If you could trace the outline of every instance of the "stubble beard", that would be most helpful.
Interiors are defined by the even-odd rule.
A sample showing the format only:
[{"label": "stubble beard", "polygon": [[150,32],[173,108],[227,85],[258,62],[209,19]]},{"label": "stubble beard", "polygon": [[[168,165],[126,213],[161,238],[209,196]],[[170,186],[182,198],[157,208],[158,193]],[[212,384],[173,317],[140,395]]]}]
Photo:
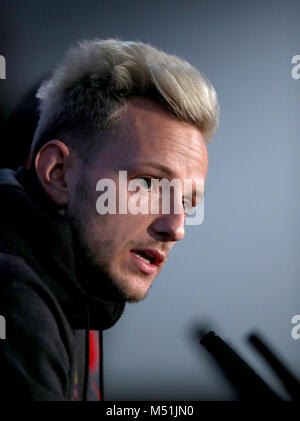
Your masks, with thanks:
[{"label": "stubble beard", "polygon": [[148,295],[149,289],[143,294],[135,294],[128,291],[126,280],[122,279],[117,272],[116,264],[111,263],[111,241],[97,238],[93,235],[94,230],[92,228],[96,218],[102,216],[94,214],[96,211],[91,203],[92,192],[89,193],[91,184],[85,176],[81,176],[76,187],[76,200],[68,212],[69,219],[72,227],[74,237],[75,263],[81,283],[86,291],[93,296],[100,296],[109,300],[121,302],[136,303],[145,299]]}]

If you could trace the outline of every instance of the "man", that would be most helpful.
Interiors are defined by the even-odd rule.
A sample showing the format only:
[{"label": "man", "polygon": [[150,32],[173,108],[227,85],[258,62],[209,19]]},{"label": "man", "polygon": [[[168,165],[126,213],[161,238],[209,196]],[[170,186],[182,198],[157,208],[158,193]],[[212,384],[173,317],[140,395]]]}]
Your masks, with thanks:
[{"label": "man", "polygon": [[[17,171],[6,169],[0,171],[0,313],[6,319],[6,339],[0,341],[1,383],[1,396],[7,398],[37,400],[60,400],[87,399],[87,371],[89,359],[88,336],[90,330],[104,330],[115,324],[121,316],[126,302],[137,302],[145,298],[152,282],[164,265],[173,245],[184,237],[187,196],[191,206],[197,205],[197,198],[203,191],[197,192],[197,180],[205,180],[208,166],[207,143],[211,138],[218,124],[218,106],[214,88],[187,62],[142,43],[113,40],[83,41],[69,51],[50,79],[42,84],[37,94],[40,101],[40,118],[32,143],[30,169],[21,168]],[[183,188],[171,191],[169,212],[162,212],[161,188],[153,195],[155,180],[177,180],[182,187],[186,180],[192,180],[187,195]],[[152,205],[158,197],[159,212],[136,212],[131,205],[136,202]],[[108,180],[107,187],[113,186],[111,197],[101,202],[108,189],[101,188],[101,180]],[[132,182],[138,187],[134,192],[130,187]],[[126,174],[125,185],[120,176]],[[133,200],[138,191],[139,201]]]}]

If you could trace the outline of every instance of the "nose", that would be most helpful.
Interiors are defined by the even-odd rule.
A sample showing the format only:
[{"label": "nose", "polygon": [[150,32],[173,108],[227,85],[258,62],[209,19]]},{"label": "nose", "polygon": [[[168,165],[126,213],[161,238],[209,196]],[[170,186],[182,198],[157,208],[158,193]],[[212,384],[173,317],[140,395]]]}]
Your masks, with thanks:
[{"label": "nose", "polygon": [[172,213],[174,214],[162,214],[157,217],[152,223],[149,227],[152,235],[156,238],[161,241],[169,241],[173,242],[181,240],[184,238],[185,234],[184,220],[185,218],[184,212],[178,214]]}]

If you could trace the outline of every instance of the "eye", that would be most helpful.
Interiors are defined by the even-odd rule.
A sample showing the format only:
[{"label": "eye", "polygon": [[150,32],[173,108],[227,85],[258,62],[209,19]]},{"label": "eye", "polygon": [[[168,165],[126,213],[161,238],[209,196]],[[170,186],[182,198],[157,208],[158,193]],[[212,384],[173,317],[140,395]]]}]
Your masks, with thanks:
[{"label": "eye", "polygon": [[144,188],[148,190],[151,190],[152,186],[152,178],[148,177],[143,177],[138,179]]}]

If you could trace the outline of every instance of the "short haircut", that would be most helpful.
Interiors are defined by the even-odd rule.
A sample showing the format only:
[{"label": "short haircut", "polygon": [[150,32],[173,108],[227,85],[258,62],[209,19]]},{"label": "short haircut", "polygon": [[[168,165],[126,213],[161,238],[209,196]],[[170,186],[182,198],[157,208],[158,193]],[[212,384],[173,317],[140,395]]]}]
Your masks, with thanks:
[{"label": "short haircut", "polygon": [[194,125],[199,128],[205,140],[210,141],[218,126],[219,109],[216,92],[211,84],[188,62],[174,55],[167,54],[148,44],[114,39],[101,40],[95,39],[81,41],[67,52],[63,61],[57,66],[49,80],[43,82],[38,91],[40,117],[31,148],[31,156],[33,160],[37,153],[44,144],[55,138],[81,153],[81,157],[87,157],[95,141],[95,133],[110,128],[118,119],[127,100],[132,97],[142,97],[156,100],[180,120]]}]

